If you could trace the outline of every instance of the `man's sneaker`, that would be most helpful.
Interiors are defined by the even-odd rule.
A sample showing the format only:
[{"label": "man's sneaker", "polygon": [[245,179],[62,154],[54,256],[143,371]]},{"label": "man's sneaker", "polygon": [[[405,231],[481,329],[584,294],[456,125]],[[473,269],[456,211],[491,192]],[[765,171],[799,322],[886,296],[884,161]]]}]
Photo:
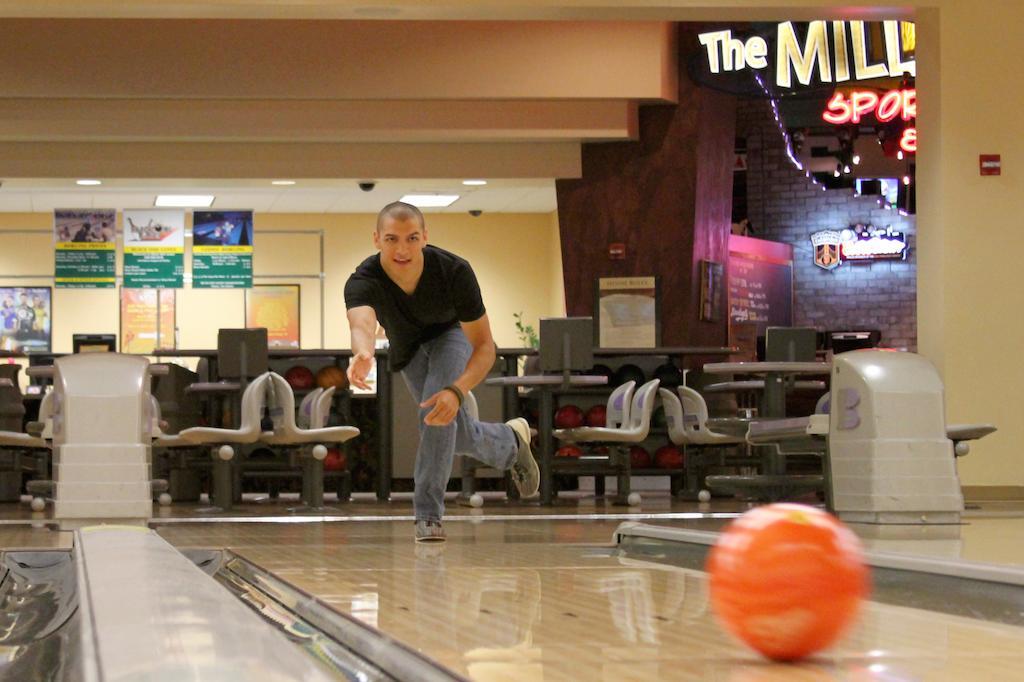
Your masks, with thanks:
[{"label": "man's sneaker", "polygon": [[415,523],[415,538],[416,542],[442,542],[446,540],[445,532],[441,523],[439,520],[417,520]]},{"label": "man's sneaker", "polygon": [[511,466],[511,472],[512,478],[519,491],[521,498],[525,499],[537,494],[540,483],[540,474],[538,465],[532,453],[530,444],[531,436],[529,425],[525,418],[516,418],[506,422],[516,435],[518,443],[518,451],[516,457]]}]

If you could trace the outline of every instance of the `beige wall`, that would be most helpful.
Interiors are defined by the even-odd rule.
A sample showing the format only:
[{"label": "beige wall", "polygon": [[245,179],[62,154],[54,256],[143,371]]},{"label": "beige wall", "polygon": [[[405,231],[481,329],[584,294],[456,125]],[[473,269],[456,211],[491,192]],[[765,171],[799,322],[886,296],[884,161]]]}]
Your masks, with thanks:
[{"label": "beige wall", "polygon": [[[918,242],[935,239],[935,251],[921,256],[919,282],[922,351],[941,364],[946,384],[948,420],[956,422],[994,422],[1001,430],[975,446],[973,454],[959,462],[961,477],[966,485],[1024,485],[1024,468],[1020,464],[1020,445],[1024,440],[1018,387],[1024,383],[1024,367],[1019,340],[1024,338],[1024,290],[1018,274],[1018,256],[1024,248],[1024,232],[1017,225],[1022,206],[1022,160],[1024,156],[1024,140],[1019,131],[1018,112],[1024,109],[1024,91],[1017,85],[1020,59],[1019,27],[1024,19],[1024,4],[1010,0],[966,3],[951,1],[941,4],[938,58],[940,97],[921,100],[922,107],[935,106],[937,115],[929,119],[930,129],[922,133],[921,144],[938,152],[921,160],[928,173],[918,195],[918,206],[926,208],[920,217]],[[999,177],[979,177],[978,155],[982,153],[1001,153],[1004,173]]]},{"label": "beige wall", "polygon": [[[500,346],[519,346],[512,315],[520,311],[535,324],[541,316],[564,314],[564,304],[556,218],[551,214],[486,214],[477,218],[466,215],[427,214],[429,241],[469,259],[478,276],[495,339]],[[276,234],[283,231],[324,231],[325,345],[329,348],[349,348],[348,324],[344,313],[343,288],[345,280],[363,258],[371,254],[374,216],[354,214],[256,214],[254,270],[256,283],[300,283],[302,288],[301,333],[303,348],[320,347],[319,234]],[[48,214],[0,214],[0,286],[52,285],[52,279],[4,279],[4,275],[53,275],[52,215]],[[244,326],[244,292],[240,290],[204,290],[187,288],[178,291],[177,320],[180,348],[215,348],[217,328]],[[53,305],[53,345],[56,352],[70,352],[72,333],[106,333],[119,331],[118,290],[85,290],[63,289],[55,291]],[[11,234],[8,230],[33,230],[32,234]],[[186,256],[186,273],[191,270]],[[281,278],[284,274],[303,277]]]},{"label": "beige wall", "polygon": [[561,242],[559,230],[558,213],[555,211],[550,214],[551,225],[549,233],[550,239],[548,250],[554,257],[550,272],[550,290],[552,294],[548,314],[555,316],[564,316],[566,312],[564,281],[562,262]]}]

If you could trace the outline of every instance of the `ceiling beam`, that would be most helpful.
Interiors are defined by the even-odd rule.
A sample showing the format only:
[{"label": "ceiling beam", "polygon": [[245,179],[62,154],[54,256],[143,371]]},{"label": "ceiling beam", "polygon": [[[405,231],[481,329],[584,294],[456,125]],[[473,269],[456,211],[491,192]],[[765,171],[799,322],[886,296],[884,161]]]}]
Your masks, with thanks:
[{"label": "ceiling beam", "polygon": [[64,19],[6,19],[0,23],[0,94],[17,98],[140,98],[404,100],[473,99],[627,99],[645,101],[675,101],[677,72],[674,24],[663,22],[477,22]]},{"label": "ceiling beam", "polygon": [[179,141],[288,142],[389,142],[605,141],[637,138],[637,106],[624,100],[560,101],[519,100],[451,101],[206,100],[0,98],[0,141],[85,141],[100,142]]},{"label": "ceiling beam", "polygon": [[294,178],[461,178],[484,177],[509,178],[573,178],[581,175],[580,145],[572,142],[522,143],[385,144],[265,143],[158,143],[0,142],[0,177],[47,178]]}]

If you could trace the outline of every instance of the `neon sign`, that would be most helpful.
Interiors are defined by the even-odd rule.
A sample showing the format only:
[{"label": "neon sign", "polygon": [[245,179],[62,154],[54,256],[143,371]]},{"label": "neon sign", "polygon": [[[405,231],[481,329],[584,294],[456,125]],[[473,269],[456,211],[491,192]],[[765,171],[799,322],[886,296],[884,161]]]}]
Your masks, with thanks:
[{"label": "neon sign", "polygon": [[[848,93],[835,92],[822,115],[823,120],[836,125],[857,124],[864,118],[872,115],[881,123],[887,123],[898,118],[904,121],[916,120],[917,109],[916,100],[916,89],[894,89],[881,94],[871,90],[855,90]],[[916,127],[906,127],[903,131],[899,143],[902,150],[913,153],[917,151]]]},{"label": "neon sign", "polygon": [[[793,88],[793,76],[801,85],[809,85],[817,72],[818,81],[825,83],[891,77],[916,76],[916,62],[913,56],[907,57],[906,52],[913,51],[916,43],[914,24],[909,22],[881,21],[885,55],[884,61],[869,63],[866,21],[813,21],[808,23],[806,36],[802,43],[792,22],[778,23],[775,55],[776,85]],[[744,39],[734,37],[729,29],[700,34],[698,38],[706,53],[711,73],[738,71],[748,67],[759,70],[768,68],[769,45],[765,37],[755,36]]]},{"label": "neon sign", "polygon": [[811,235],[811,241],[814,248],[814,263],[823,269],[830,270],[847,261],[904,260],[907,254],[908,244],[905,234],[894,230],[890,226],[885,228],[873,228],[869,226],[858,225],[854,228],[820,231]]},{"label": "neon sign", "polygon": [[850,123],[858,124],[866,115],[873,115],[881,123],[886,123],[898,117],[905,121],[916,119],[916,89],[898,89],[889,91],[882,95],[870,90],[856,90],[849,93],[835,92],[821,117],[827,122],[838,125]]}]

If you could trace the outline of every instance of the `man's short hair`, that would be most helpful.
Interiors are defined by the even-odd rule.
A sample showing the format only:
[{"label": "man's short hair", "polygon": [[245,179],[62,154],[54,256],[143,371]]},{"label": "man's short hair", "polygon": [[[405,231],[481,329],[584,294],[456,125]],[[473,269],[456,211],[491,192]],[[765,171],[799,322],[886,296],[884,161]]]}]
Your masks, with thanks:
[{"label": "man's short hair", "polygon": [[399,201],[395,201],[382,208],[377,217],[376,227],[377,233],[381,230],[383,223],[386,218],[405,221],[415,218],[419,223],[422,229],[425,229],[425,220],[423,215],[419,208],[411,204]]}]

